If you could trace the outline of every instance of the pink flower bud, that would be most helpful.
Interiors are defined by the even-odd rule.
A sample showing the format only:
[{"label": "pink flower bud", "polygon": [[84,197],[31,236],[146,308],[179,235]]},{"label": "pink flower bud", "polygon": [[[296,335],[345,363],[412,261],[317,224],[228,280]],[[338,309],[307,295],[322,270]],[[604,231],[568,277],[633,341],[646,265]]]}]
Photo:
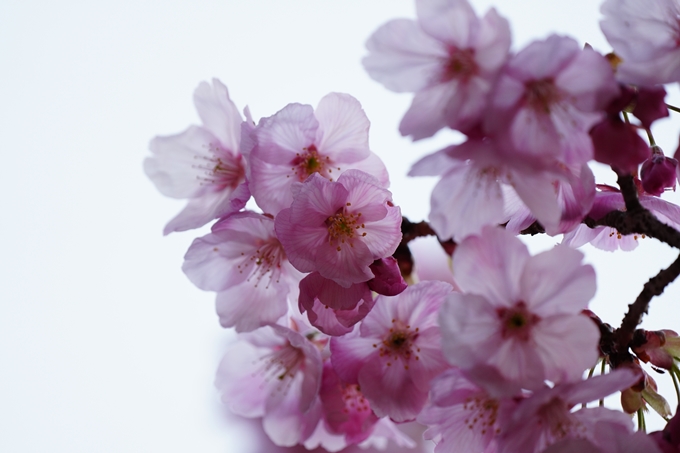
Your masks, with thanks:
[{"label": "pink flower bud", "polygon": [[382,295],[389,296],[394,296],[399,294],[405,290],[408,286],[401,274],[397,260],[391,256],[374,261],[370,268],[375,277],[367,282],[370,289]]},{"label": "pink flower bud", "polygon": [[638,134],[633,126],[625,123],[616,115],[610,115],[590,130],[590,134],[594,147],[594,159],[599,162],[610,165],[620,172],[627,174],[634,173],[638,165],[650,157],[649,147]]},{"label": "pink flower bud", "polygon": [[655,152],[652,156],[643,163],[641,169],[641,180],[643,189],[648,193],[652,195],[659,196],[667,188],[671,188],[675,189],[676,177],[676,171],[679,163],[676,159],[667,157],[660,153]]}]

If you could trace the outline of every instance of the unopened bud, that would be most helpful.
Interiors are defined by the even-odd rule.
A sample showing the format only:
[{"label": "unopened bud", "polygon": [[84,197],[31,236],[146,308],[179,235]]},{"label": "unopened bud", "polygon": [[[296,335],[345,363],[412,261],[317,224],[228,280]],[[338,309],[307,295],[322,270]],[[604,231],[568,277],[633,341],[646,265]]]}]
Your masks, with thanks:
[{"label": "unopened bud", "polygon": [[642,164],[640,175],[643,189],[649,194],[656,196],[661,195],[667,187],[675,189],[676,179],[677,177],[676,172],[678,168],[678,162],[676,159],[667,157],[655,146],[653,155]]}]

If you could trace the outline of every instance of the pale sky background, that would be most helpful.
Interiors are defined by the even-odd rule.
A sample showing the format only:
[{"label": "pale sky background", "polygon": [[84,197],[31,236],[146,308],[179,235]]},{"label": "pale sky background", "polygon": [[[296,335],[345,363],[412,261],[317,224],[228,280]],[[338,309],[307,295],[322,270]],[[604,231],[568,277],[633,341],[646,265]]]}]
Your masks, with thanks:
[{"label": "pale sky background", "polygon": [[[371,122],[371,148],[384,159],[391,174],[394,200],[411,220],[426,218],[433,181],[404,178],[413,161],[460,138],[451,132],[414,144],[400,137],[396,129],[412,95],[390,93],[369,78],[360,65],[365,40],[379,25],[395,17],[415,17],[412,0],[377,0],[65,1],[4,0],[0,1],[0,142],[3,164],[0,168],[0,190],[4,195],[0,242],[0,283],[0,452],[157,452],[250,453],[243,430],[224,418],[212,385],[214,371],[231,334],[218,326],[212,295],[194,288],[180,271],[183,254],[193,238],[206,230],[161,236],[163,226],[185,203],[163,198],[143,174],[142,163],[152,136],[178,133],[197,120],[191,94],[200,81],[221,78],[239,107],[249,105],[255,118],[272,115],[291,101],[315,105],[328,91],[348,92],[360,100]],[[598,2],[591,0],[496,0],[498,11],[511,20],[515,50],[552,32],[568,34],[603,51],[610,50],[598,28]],[[605,320],[618,325],[627,304],[634,300],[643,283],[678,254],[648,238],[636,252],[611,254],[586,248],[587,260],[597,267],[599,289],[592,307]],[[646,327],[680,329],[680,283],[676,283],[653,304]],[[671,154],[677,146],[680,117],[676,115],[654,128],[659,144]],[[657,376],[657,380],[675,408],[669,376]],[[557,242],[554,238],[532,240],[536,250]],[[478,13],[484,13],[492,1],[474,0]],[[649,426],[662,427],[658,416],[649,414]]]}]

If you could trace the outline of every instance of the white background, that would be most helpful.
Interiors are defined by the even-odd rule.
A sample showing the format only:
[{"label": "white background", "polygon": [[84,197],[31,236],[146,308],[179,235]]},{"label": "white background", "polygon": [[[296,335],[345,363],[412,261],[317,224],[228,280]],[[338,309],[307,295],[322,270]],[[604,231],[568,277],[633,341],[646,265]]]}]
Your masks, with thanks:
[{"label": "white background", "polygon": [[[395,200],[413,221],[427,216],[430,181],[402,177],[418,157],[459,139],[453,132],[414,144],[398,136],[397,125],[412,96],[392,94],[370,79],[360,67],[364,40],[381,24],[394,17],[414,17],[414,5],[406,0],[51,1],[1,0],[0,11],[0,187],[2,198],[0,245],[0,452],[248,452],[242,431],[224,417],[212,386],[213,374],[230,334],[219,327],[213,308],[213,295],[194,288],[180,272],[183,254],[198,231],[162,237],[162,227],[184,204],[163,198],[142,173],[142,163],[153,135],[177,133],[198,120],[191,101],[197,83],[218,76],[228,87],[239,108],[248,104],[256,118],[271,115],[291,101],[315,105],[329,91],[349,92],[360,100],[372,122],[371,145],[391,170]],[[496,6],[512,23],[515,49],[552,31],[567,33],[604,51],[610,50],[598,29],[598,4],[592,0],[504,0]],[[616,325],[645,280],[672,261],[677,254],[647,238],[636,252],[611,254],[587,249],[587,260],[596,264],[600,288],[592,306],[606,320]],[[678,283],[654,303],[646,327],[680,329]],[[672,154],[677,144],[679,117],[655,127],[659,144]],[[485,12],[491,1],[475,0],[477,12]],[[535,241],[537,249],[558,241],[550,238]],[[654,427],[662,424],[654,414],[647,418]],[[659,383],[668,383],[668,376],[658,376]],[[667,391],[672,407],[676,399]]]}]

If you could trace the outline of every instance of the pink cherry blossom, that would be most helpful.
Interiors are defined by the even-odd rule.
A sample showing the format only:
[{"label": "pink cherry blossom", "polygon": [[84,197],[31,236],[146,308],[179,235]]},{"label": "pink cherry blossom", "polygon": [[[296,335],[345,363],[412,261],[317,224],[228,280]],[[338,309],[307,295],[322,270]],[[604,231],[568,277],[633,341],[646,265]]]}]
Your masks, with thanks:
[{"label": "pink cherry blossom", "polygon": [[323,378],[320,391],[325,423],[333,433],[345,435],[347,444],[355,444],[360,443],[369,437],[375,425],[379,419],[371,410],[370,403],[366,400],[357,384],[349,384],[342,382],[330,363],[324,363]]},{"label": "pink cherry blossom", "polygon": [[448,367],[441,353],[439,328],[436,321],[438,308],[452,287],[442,282],[424,282],[409,287],[402,294],[392,297],[378,296],[374,308],[353,332],[342,337],[334,337],[331,341],[331,360],[335,370],[343,381],[352,384],[359,384],[362,392],[369,401],[377,416],[387,416],[398,422],[414,419],[424,405],[427,398],[430,380]]},{"label": "pink cherry blossom", "polygon": [[220,391],[222,402],[226,404],[233,413],[249,418],[262,417],[263,428],[271,440],[277,445],[290,446],[303,442],[314,432],[322,413],[322,407],[318,396],[322,375],[322,361],[320,350],[324,343],[323,338],[313,334],[306,336],[294,330],[278,325],[272,325],[241,335],[238,342],[230,347],[219,366],[215,384]]},{"label": "pink cherry blossom", "polygon": [[551,157],[569,165],[581,165],[593,158],[593,148],[588,132],[604,115],[604,109],[619,92],[612,70],[606,59],[590,48],[582,49],[574,39],[553,35],[544,40],[531,43],[509,61],[499,78],[491,98],[491,104],[485,115],[485,129],[487,133],[511,144],[513,150],[541,159]]},{"label": "pink cherry blossom", "polygon": [[377,30],[368,41],[366,45],[370,53],[363,61],[364,66],[371,77],[383,84],[390,90],[401,92],[416,92],[415,97],[400,126],[401,135],[411,135],[415,140],[431,136],[440,129],[446,126],[466,132],[479,123],[496,75],[507,57],[511,41],[509,23],[492,9],[481,19],[477,17],[467,0],[420,0],[416,3],[418,20],[397,19],[389,22]]},{"label": "pink cherry blossom", "polygon": [[578,382],[559,384],[550,389],[546,387],[537,391],[528,398],[524,399],[511,411],[511,415],[500,419],[501,434],[498,439],[498,453],[539,453],[550,445],[565,439],[583,438],[591,440],[595,439],[594,428],[601,421],[615,424],[628,433],[632,432],[632,423],[629,417],[621,412],[599,407],[580,409],[572,413],[573,406],[596,400],[628,387],[638,381],[638,375],[626,369],[620,369],[603,376],[599,376]]},{"label": "pink cherry blossom", "polygon": [[348,94],[332,93],[323,97],[315,111],[310,105],[290,104],[271,117],[262,119],[256,127],[250,129],[243,151],[249,162],[248,173],[249,186],[259,207],[267,213],[275,215],[282,209],[289,207],[292,201],[291,185],[296,182],[303,182],[312,174],[320,175],[333,182],[347,169],[357,169],[365,171],[375,176],[383,188],[389,185],[388,175],[383,163],[368,147],[369,121],[357,100]]},{"label": "pink cherry blossom", "polygon": [[288,312],[288,298],[297,296],[297,284],[303,276],[288,262],[284,249],[274,233],[274,220],[264,215],[246,211],[228,216],[214,225],[211,233],[193,241],[185,256],[183,271],[195,285],[204,290],[217,292],[216,306],[221,325],[225,327],[235,327],[237,331],[247,331],[275,322]]},{"label": "pink cherry blossom", "polygon": [[500,401],[465,378],[459,369],[451,369],[434,379],[431,384],[431,400],[418,417],[419,422],[429,427],[424,434],[424,438],[434,440],[436,444],[435,453],[458,452],[468,452],[491,453],[496,451],[495,437],[501,432],[498,422]]},{"label": "pink cherry blossom", "polygon": [[431,203],[430,223],[441,239],[452,238],[456,241],[477,233],[486,225],[498,225],[510,220],[506,203],[508,195],[504,186],[511,186],[514,192],[535,218],[539,220],[549,234],[554,235],[568,231],[581,221],[590,208],[595,194],[595,185],[592,173],[586,165],[571,168],[557,161],[537,160],[524,156],[500,151],[500,142],[489,139],[471,139],[460,145],[455,145],[425,157],[415,164],[408,174],[412,176],[443,175],[441,179],[432,192]]},{"label": "pink cherry blossom", "polygon": [[546,379],[556,382],[567,382],[579,379],[583,371],[594,364],[599,355],[598,348],[599,332],[594,323],[580,313],[595,293],[595,275],[592,267],[581,263],[582,254],[565,246],[559,246],[532,257],[523,243],[509,232],[497,227],[485,227],[480,236],[471,236],[458,245],[453,257],[454,278],[463,292],[450,294],[440,313],[444,353],[451,364],[466,369],[487,365],[497,368],[503,377],[528,389],[540,387]]},{"label": "pink cherry blossom", "polygon": [[401,239],[401,217],[399,208],[392,205],[390,192],[383,188],[377,180],[368,174],[357,170],[348,170],[334,183],[314,173],[301,186],[290,208],[282,210],[275,219],[275,229],[290,261],[301,272],[318,272],[324,277],[332,280],[346,288],[355,283],[365,282],[375,277],[369,267],[377,259],[384,258],[393,254]]},{"label": "pink cherry blossom", "polygon": [[652,0],[641,2],[634,0],[606,0],[600,8],[604,18],[600,23],[601,29],[617,55],[623,60],[617,69],[617,78],[623,82],[641,85],[652,85],[670,83],[680,81],[680,27],[677,18],[680,14],[680,6],[676,0]]},{"label": "pink cherry blossom", "polygon": [[191,126],[181,134],[155,137],[149,145],[153,155],[144,161],[144,171],[163,194],[169,197],[189,199],[188,206],[167,224],[164,230],[165,234],[197,228],[213,220],[242,209],[251,196],[245,181],[245,166],[239,151],[242,118],[230,98],[226,86],[214,78],[212,85],[202,82],[194,92],[194,103],[202,122],[203,126]]}]

